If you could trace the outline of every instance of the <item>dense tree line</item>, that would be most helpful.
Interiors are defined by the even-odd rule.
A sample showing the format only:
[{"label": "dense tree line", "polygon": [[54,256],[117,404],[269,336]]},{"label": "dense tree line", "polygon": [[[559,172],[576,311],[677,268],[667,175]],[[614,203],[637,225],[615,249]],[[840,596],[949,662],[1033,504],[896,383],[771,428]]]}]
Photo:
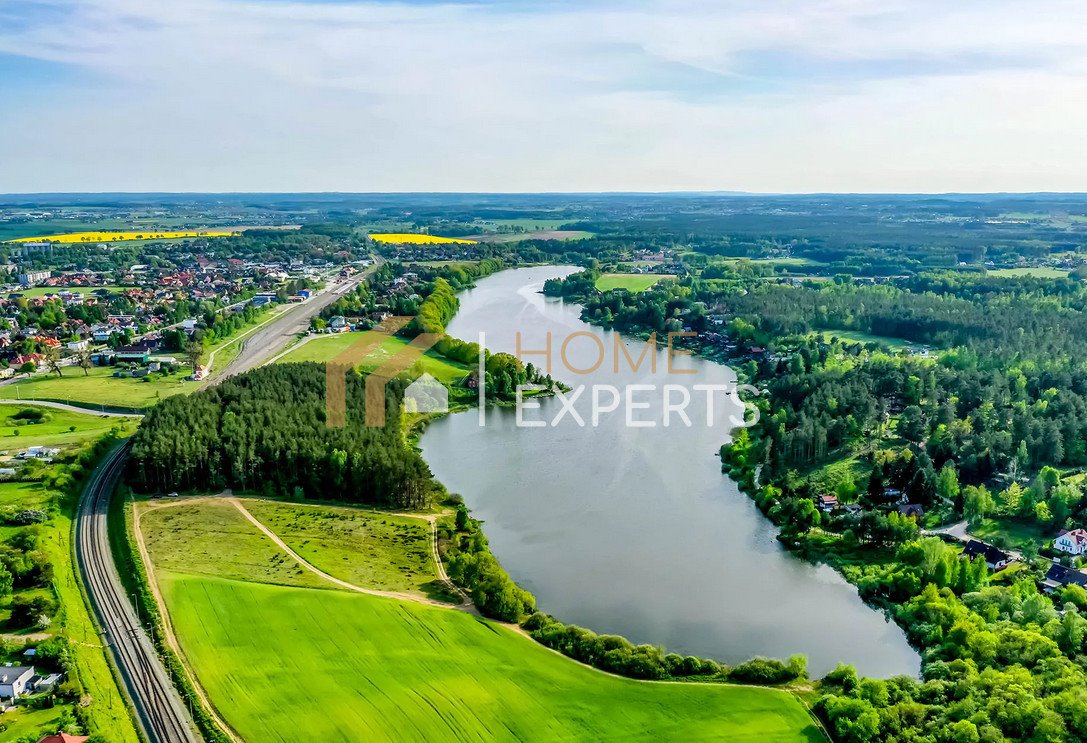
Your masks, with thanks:
[{"label": "dense tree line", "polygon": [[346,381],[347,425],[338,428],[326,426],[325,368],[319,364],[307,363],[268,366],[229,380],[217,386],[183,398],[168,398],[150,412],[135,436],[129,465],[130,481],[141,491],[191,490],[217,491],[227,487],[273,495],[392,505],[407,508],[423,507],[430,501],[431,473],[417,452],[403,445],[399,411],[404,383],[395,379],[387,385],[385,425],[379,428],[365,426],[365,380],[351,372]]}]

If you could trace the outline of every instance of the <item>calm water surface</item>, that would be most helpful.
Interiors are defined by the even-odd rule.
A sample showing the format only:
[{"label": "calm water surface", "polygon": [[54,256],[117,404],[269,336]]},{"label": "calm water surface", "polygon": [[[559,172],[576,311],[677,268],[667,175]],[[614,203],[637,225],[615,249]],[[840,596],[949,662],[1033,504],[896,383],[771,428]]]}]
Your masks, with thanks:
[{"label": "calm water surface", "polygon": [[[919,659],[897,626],[863,604],[854,588],[829,567],[811,565],[788,554],[775,539],[776,530],[721,471],[716,452],[728,436],[728,419],[737,409],[717,393],[711,426],[707,426],[706,393],[695,393],[687,412],[693,424],[688,428],[676,414],[664,428],[660,391],[637,393],[651,407],[633,412],[634,419],[657,423],[655,427],[627,427],[623,406],[591,426],[591,388],[574,404],[586,423],[582,427],[568,413],[557,426],[518,427],[513,409],[490,409],[483,427],[476,411],[449,416],[430,425],[421,442],[426,461],[451,492],[461,493],[474,515],[482,520],[493,551],[517,582],[535,594],[540,608],[568,622],[687,654],[695,654],[733,663],[758,655],[785,657],[796,652],[808,655],[811,674],[823,674],[841,660],[854,664],[863,674],[880,677],[919,673]],[[479,281],[478,287],[461,295],[461,309],[447,330],[454,336],[474,342],[482,331],[490,350],[513,352],[519,332],[523,349],[544,349],[548,332],[552,333],[553,375],[570,385],[715,384],[734,381],[733,371],[723,365],[689,357],[675,359],[674,368],[694,369],[693,375],[667,374],[665,353],[659,350],[656,375],[645,365],[635,374],[621,357],[620,373],[614,373],[614,334],[580,321],[579,306],[539,295],[544,280],[578,270],[550,266],[507,271]],[[582,376],[563,368],[559,352],[563,340],[579,330],[603,341],[606,357],[598,371]],[[566,354],[573,367],[586,370],[600,356],[599,346],[589,337],[571,339]],[[562,407],[557,399],[545,399],[538,410],[525,411],[525,420],[550,422]],[[621,340],[635,360],[644,348],[642,342]],[[544,357],[524,357],[542,367]],[[602,402],[611,402],[610,393],[600,392]]]}]

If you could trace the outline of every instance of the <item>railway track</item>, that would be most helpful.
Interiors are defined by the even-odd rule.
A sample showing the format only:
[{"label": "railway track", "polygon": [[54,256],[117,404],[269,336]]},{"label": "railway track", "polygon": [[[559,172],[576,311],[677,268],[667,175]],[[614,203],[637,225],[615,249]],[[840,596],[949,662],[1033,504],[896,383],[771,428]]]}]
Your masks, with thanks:
[{"label": "railway track", "polygon": [[126,595],[110,549],[108,525],[108,514],[111,495],[120,477],[128,451],[128,443],[111,451],[94,471],[81,499],[76,526],[76,555],[79,568],[98,622],[103,642],[112,655],[136,712],[137,720],[149,743],[198,743],[203,739],[197,732],[185,704],[175,688],[166,669]]}]

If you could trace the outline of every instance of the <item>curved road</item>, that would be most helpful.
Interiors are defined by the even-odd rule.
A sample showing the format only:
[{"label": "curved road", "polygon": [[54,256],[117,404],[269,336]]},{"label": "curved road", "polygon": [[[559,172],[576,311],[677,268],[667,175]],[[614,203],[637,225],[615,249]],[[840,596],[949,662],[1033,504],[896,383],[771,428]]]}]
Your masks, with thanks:
[{"label": "curved road", "polygon": [[[110,549],[108,515],[110,499],[123,470],[128,450],[127,443],[111,451],[95,470],[84,491],[76,519],[76,555],[78,566],[106,645],[112,655],[137,714],[138,723],[149,743],[198,743],[202,740],[180,695],[177,691],[125,592]],[[245,340],[237,358],[209,385],[266,363],[294,335],[307,329],[311,318],[375,271],[382,261],[377,259],[374,265],[351,279],[335,283],[314,298],[289,310]]]},{"label": "curved road", "polygon": [[203,739],[197,732],[183,702],[137,616],[126,594],[111,553],[108,530],[108,512],[112,493],[122,472],[128,449],[127,443],[112,450],[93,473],[83,494],[76,520],[76,553],[78,566],[100,626],[104,644],[109,648],[137,714],[137,720],[150,743],[198,743]]}]

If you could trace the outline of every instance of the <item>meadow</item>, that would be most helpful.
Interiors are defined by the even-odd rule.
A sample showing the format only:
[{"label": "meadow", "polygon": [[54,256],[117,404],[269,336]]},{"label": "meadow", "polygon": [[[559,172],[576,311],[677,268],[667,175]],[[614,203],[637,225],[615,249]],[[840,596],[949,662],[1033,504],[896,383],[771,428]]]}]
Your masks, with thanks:
[{"label": "meadow", "polygon": [[415,245],[436,244],[475,244],[477,241],[461,238],[449,238],[425,234],[409,233],[375,233],[368,236],[376,242],[387,244],[411,244]]},{"label": "meadow", "polygon": [[199,231],[97,231],[54,234],[32,237],[13,238],[8,242],[37,242],[46,241],[64,244],[78,243],[119,242],[123,241],[172,239],[202,237],[220,237],[233,236],[239,233],[234,231],[214,230],[201,230]]},{"label": "meadow", "polygon": [[832,337],[840,340],[863,344],[872,343],[880,343],[886,345],[893,350],[903,350],[911,344],[903,339],[887,336],[874,335],[858,331],[846,330],[827,330],[823,331],[817,331],[824,341],[829,342]]},{"label": "meadow", "polygon": [[346,507],[328,507],[262,500],[246,500],[245,505],[251,514],[279,536],[292,549],[316,567],[335,577],[361,587],[377,590],[413,593],[420,596],[446,595],[436,584],[436,570],[430,546],[430,526],[424,519]]},{"label": "meadow", "polygon": [[615,289],[624,289],[632,293],[641,293],[651,288],[663,279],[670,279],[676,277],[669,275],[645,274],[612,274],[603,274],[596,280],[596,288],[600,291],[607,291]]},{"label": "meadow", "polygon": [[166,572],[159,579],[183,653],[224,718],[247,741],[605,740],[643,740],[818,741],[822,738],[799,701],[788,693],[770,689],[716,685],[643,682],[607,675],[567,659],[506,628],[459,611],[366,595],[259,584]]},{"label": "meadow", "polygon": [[229,502],[210,500],[177,503],[164,500],[141,502],[137,505],[142,532],[155,568],[169,572],[178,572],[281,585],[326,588],[334,587],[315,574],[302,568],[256,528]]},{"label": "meadow", "polygon": [[196,390],[195,383],[185,382],[190,370],[184,367],[177,372],[169,375],[152,374],[142,379],[112,377],[115,367],[92,367],[86,375],[82,369],[75,367],[66,367],[62,378],[54,374],[40,374],[0,387],[0,398],[12,400],[51,400],[87,406],[101,406],[140,409],[150,407],[163,398]]},{"label": "meadow", "polygon": [[[0,450],[19,450],[34,446],[64,447],[81,443],[88,438],[96,438],[105,434],[120,423],[118,418],[73,412],[41,406],[11,404],[0,401]],[[40,412],[42,416],[41,422],[32,422],[18,416],[26,411]]]},{"label": "meadow", "polygon": [[[322,363],[327,363],[355,344],[378,334],[374,331],[365,331],[316,336],[299,345],[277,360],[281,363],[312,361]],[[428,373],[444,384],[454,384],[464,378],[469,372],[468,367],[428,351],[417,359],[412,368],[413,372]],[[383,334],[380,344],[368,354],[359,367],[362,371],[370,372],[377,368],[395,353],[408,345],[409,339]]]}]

